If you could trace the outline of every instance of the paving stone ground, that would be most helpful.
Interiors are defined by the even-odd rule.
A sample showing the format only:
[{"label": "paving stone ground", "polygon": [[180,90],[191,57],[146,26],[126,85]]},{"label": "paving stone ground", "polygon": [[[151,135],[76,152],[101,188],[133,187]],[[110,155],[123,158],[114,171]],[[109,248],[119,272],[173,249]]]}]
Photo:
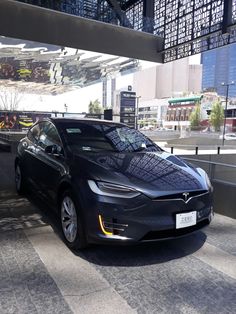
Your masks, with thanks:
[{"label": "paving stone ground", "polygon": [[42,314],[46,313],[50,314],[55,313],[68,314],[72,312],[62,296],[60,291],[52,279],[43,263],[30,242],[27,238],[23,230],[31,228],[40,228],[48,223],[44,215],[33,205],[27,200],[16,195],[13,183],[13,163],[14,159],[12,155],[5,153],[1,153],[0,156],[0,314],[9,314],[13,313],[20,314],[28,314],[35,313]]},{"label": "paving stone ground", "polygon": [[[235,256],[236,256],[236,221],[235,219],[231,219],[227,217],[221,216],[216,216],[214,220],[214,222],[210,227],[206,229],[207,238],[207,242]],[[236,209],[236,203],[235,205],[235,211]]]},{"label": "paving stone ground", "polygon": [[47,270],[22,230],[16,231],[0,232],[0,314],[9,313],[49,313],[72,313],[69,307],[62,297],[60,292],[56,285],[48,273]]},{"label": "paving stone ground", "polygon": [[[127,301],[129,305],[139,313],[229,313],[227,314],[236,313],[236,280],[222,273],[191,255],[186,255],[181,246],[181,241],[175,242],[168,241],[167,243],[153,244],[142,247],[126,248],[120,248],[108,247],[104,249],[96,248],[84,253],[86,257],[106,279]],[[199,247],[204,244],[206,238],[205,233],[199,232],[189,238],[190,243],[198,238]],[[193,251],[197,249],[196,246]]]}]

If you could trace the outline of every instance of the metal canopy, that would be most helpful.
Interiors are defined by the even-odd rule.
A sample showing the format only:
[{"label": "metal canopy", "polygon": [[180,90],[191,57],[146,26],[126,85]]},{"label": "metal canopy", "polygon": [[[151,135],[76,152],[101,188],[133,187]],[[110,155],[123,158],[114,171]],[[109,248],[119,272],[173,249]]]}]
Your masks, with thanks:
[{"label": "metal canopy", "polygon": [[[153,34],[163,38],[164,44],[161,48],[163,55],[163,61],[166,62],[185,57],[236,42],[236,0],[150,0],[48,0],[17,0],[23,2],[45,7],[55,10],[104,22],[118,25]],[[151,50],[149,60],[153,61]],[[161,52],[157,47],[155,53]],[[144,43],[140,41],[140,47]]]},{"label": "metal canopy", "polygon": [[83,87],[96,83],[107,78],[125,74],[135,70],[138,66],[138,61],[133,59],[88,52],[76,49],[44,44],[16,39],[13,39],[0,36],[0,85],[7,87],[16,87],[24,91],[43,94],[56,94],[64,92],[74,88]]},{"label": "metal canopy", "polygon": [[17,1],[5,0],[0,0],[0,35],[17,38],[35,41],[51,44],[93,51],[132,58],[147,60],[155,62],[162,62],[163,58],[162,54],[157,52],[163,50],[163,39],[153,35],[114,25],[63,13],[53,10],[49,10],[44,8],[23,3]]},{"label": "metal canopy", "polygon": [[168,62],[236,42],[236,0],[115,0],[14,0],[0,0],[0,35],[37,41],[123,56],[157,62]]}]

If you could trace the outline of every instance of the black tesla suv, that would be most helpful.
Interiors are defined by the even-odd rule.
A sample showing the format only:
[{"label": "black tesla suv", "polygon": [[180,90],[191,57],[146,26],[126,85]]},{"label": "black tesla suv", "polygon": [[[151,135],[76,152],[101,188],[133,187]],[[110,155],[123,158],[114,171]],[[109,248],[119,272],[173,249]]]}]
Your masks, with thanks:
[{"label": "black tesla suv", "polygon": [[99,120],[52,118],[37,123],[29,129],[27,136],[20,141],[15,162],[15,180],[18,193],[23,193],[27,188],[41,196],[54,208],[60,217],[62,230],[66,244],[71,248],[78,249],[85,247],[90,243],[104,242],[109,243],[133,243],[178,237],[195,231],[210,223],[213,214],[212,203],[212,186],[205,171],[185,162],[181,159],[164,151],[142,133],[123,124]]}]

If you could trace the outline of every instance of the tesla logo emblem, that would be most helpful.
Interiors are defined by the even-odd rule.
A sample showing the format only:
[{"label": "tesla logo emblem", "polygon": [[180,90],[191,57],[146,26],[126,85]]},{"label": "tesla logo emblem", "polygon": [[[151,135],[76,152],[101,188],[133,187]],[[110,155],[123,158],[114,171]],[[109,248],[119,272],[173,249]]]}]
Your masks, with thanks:
[{"label": "tesla logo emblem", "polygon": [[190,193],[187,192],[183,193],[184,201],[187,202],[189,194]]}]

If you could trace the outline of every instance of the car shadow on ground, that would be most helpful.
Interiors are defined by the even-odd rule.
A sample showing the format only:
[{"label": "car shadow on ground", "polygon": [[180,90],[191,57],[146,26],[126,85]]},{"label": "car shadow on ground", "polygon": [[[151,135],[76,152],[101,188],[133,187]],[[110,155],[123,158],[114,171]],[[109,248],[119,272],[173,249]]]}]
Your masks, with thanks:
[{"label": "car shadow on ground", "polygon": [[204,232],[200,231],[182,238],[162,241],[141,243],[137,245],[121,246],[114,246],[109,245],[101,246],[102,245],[93,246],[83,251],[73,252],[78,256],[85,259],[91,263],[102,266],[115,266],[126,267],[130,266],[133,267],[164,263],[176,259],[182,258],[192,254],[200,249],[204,244],[207,238]]}]

